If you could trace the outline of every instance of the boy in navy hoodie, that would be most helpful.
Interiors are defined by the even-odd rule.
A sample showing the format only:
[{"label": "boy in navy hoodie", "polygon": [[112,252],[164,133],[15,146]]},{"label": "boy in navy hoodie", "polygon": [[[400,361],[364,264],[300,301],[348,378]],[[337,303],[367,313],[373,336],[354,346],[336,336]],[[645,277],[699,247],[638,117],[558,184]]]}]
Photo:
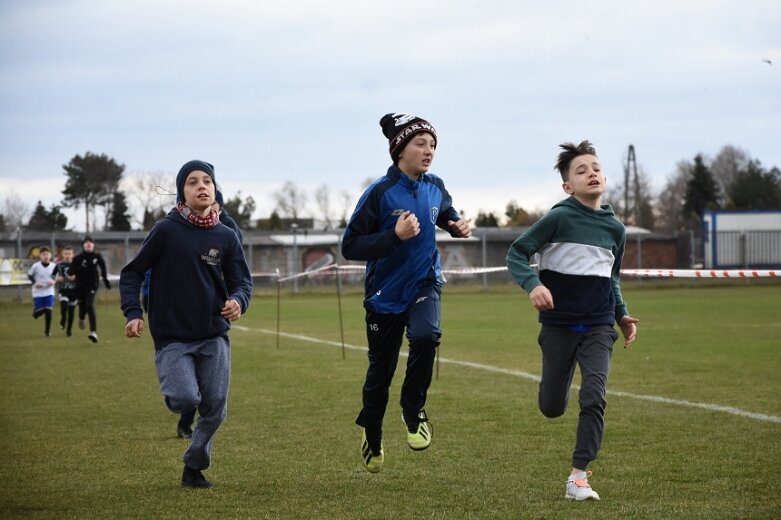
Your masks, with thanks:
[{"label": "boy in navy hoodie", "polygon": [[252,279],[240,244],[234,231],[221,224],[217,212],[212,208],[215,198],[214,166],[198,160],[183,164],[176,178],[177,204],[166,217],[155,224],[136,255],[122,270],[120,276],[121,307],[126,318],[125,335],[130,338],[140,337],[144,327],[143,312],[139,296],[145,273],[151,269],[148,315],[150,332],[155,344],[155,365],[166,406],[177,415],[198,408],[199,418],[189,446],[183,456],[184,467],[181,482],[184,487],[209,488],[213,486],[201,473],[210,466],[213,437],[226,416],[230,374],[230,342],[228,336],[231,321],[235,321],[247,310],[252,292]]},{"label": "boy in navy hoodie", "polygon": [[382,428],[391,383],[405,332],[409,343],[409,355],[401,396],[402,418],[405,424],[407,443],[412,450],[425,450],[432,441],[432,428],[424,409],[437,348],[440,343],[440,294],[443,281],[435,235],[437,227],[446,230],[454,237],[467,238],[472,234],[468,223],[459,216],[441,178],[428,172],[435,155],[437,135],[432,125],[420,117],[402,113],[382,116],[380,123],[384,136],[389,140],[389,150],[393,163],[385,175],[370,186],[360,198],[344,234],[342,253],[346,259],[366,261],[365,300],[369,364],[362,393],[363,406],[355,422],[363,428],[361,450],[364,465],[369,472],[380,472],[384,459]]},{"label": "boy in navy hoodie", "polygon": [[[556,165],[563,180],[563,190],[571,196],[557,204],[512,244],[507,256],[508,271],[528,294],[532,304],[538,310],[541,327],[538,340],[542,353],[542,374],[539,386],[539,408],[546,417],[559,417],[566,411],[570,387],[576,366],[580,366],[582,380],[579,395],[580,412],[570,474],[566,482],[565,498],[572,500],[599,500],[599,495],[590,487],[588,466],[597,456],[603,439],[607,381],[613,345],[618,336],[613,327],[617,322],[625,338],[625,349],[635,340],[638,320],[630,316],[620,290],[619,277],[625,242],[625,230],[610,206],[600,204],[606,185],[606,180],[592,143],[583,140],[580,144],[564,143]],[[530,257],[539,252],[539,275],[530,267]]]},{"label": "boy in navy hoodie", "polygon": [[[216,187],[215,194],[215,202],[212,208],[218,213],[220,222],[234,231],[239,239],[239,243],[243,244],[243,235],[237,223],[223,207],[224,201],[222,193],[220,189]],[[177,424],[177,436],[182,439],[190,439],[192,436],[192,425],[195,418],[196,409],[182,412]],[[151,278],[151,270],[145,273],[145,281],[142,287],[142,305],[145,311],[147,311],[148,305],[149,281]]]}]

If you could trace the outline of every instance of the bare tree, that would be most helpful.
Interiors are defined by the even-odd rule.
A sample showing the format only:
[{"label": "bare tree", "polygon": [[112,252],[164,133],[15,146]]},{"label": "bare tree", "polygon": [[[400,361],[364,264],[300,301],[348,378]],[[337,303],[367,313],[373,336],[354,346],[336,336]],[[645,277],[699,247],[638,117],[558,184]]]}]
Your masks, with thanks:
[{"label": "bare tree", "polygon": [[123,190],[128,196],[131,209],[130,213],[134,222],[144,227],[144,215],[158,215],[163,213],[174,204],[175,194],[175,187],[171,185],[171,175],[161,171],[151,172],[135,173],[123,180]]},{"label": "bare tree", "polygon": [[721,197],[721,205],[725,207],[731,205],[728,199],[728,191],[738,173],[746,169],[749,163],[750,158],[746,152],[740,148],[729,145],[725,145],[711,162],[709,168],[714,180],[718,186]]},{"label": "bare tree", "polygon": [[18,227],[23,227],[28,215],[30,212],[29,206],[25,203],[19,195],[12,190],[11,190],[6,194],[3,214],[6,228],[9,230],[14,230]]},{"label": "bare tree", "polygon": [[342,190],[339,195],[340,211],[340,228],[346,228],[347,224],[347,220],[352,210],[353,198],[351,194],[346,190]]},{"label": "bare tree", "polygon": [[621,185],[608,183],[607,188],[603,194],[601,201],[604,204],[610,205],[613,209],[616,216],[624,215],[624,187]]},{"label": "bare tree", "polygon": [[331,213],[330,202],[330,189],[325,183],[315,190],[315,198],[317,206],[325,223],[326,229],[331,229],[332,223],[330,213]]},{"label": "bare tree", "polygon": [[635,184],[635,225],[642,228],[651,230],[655,229],[656,225],[653,207],[653,192],[649,178],[641,166],[638,170],[637,181]]},{"label": "bare tree", "polygon": [[281,189],[272,195],[276,201],[276,208],[282,216],[287,218],[298,219],[301,211],[305,208],[307,200],[306,194],[298,188],[298,187],[293,181],[287,181]]},{"label": "bare tree", "polygon": [[685,200],[686,187],[693,165],[690,161],[680,161],[676,166],[676,170],[667,180],[657,199],[656,209],[657,211],[656,219],[657,229],[672,232],[679,231],[685,229],[688,221],[683,211]]},{"label": "bare tree", "polygon": [[[642,167],[638,167],[636,177],[630,179],[630,187],[622,184],[608,183],[608,187],[602,198],[603,204],[609,204],[613,209],[616,215],[620,217],[625,225],[631,225],[653,230],[655,226],[653,211],[653,192],[649,178]],[[625,207],[627,199],[629,203],[628,211]],[[626,193],[628,187],[629,193]]]}]

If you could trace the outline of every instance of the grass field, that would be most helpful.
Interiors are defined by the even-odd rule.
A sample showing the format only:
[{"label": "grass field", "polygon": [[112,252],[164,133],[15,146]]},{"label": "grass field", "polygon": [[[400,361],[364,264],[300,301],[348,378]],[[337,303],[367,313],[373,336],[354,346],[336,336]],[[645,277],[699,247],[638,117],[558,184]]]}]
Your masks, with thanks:
[{"label": "grass field", "polygon": [[722,287],[624,288],[633,314],[640,318],[639,339],[631,349],[615,348],[609,390],[607,428],[601,455],[593,465],[592,483],[602,501],[574,504],[563,499],[577,419],[577,400],[562,419],[546,420],[536,408],[536,382],[524,374],[539,374],[536,313],[519,290],[483,291],[446,288],[443,297],[443,340],[437,380],[433,383],[426,408],[434,426],[434,441],[429,451],[413,452],[406,446],[397,399],[403,368],[398,369],[385,426],[386,464],[376,476],[363,470],[358,451],[360,432],[353,422],[360,406],[360,390],[366,366],[363,315],[358,294],[342,299],[347,359],[342,359],[336,299],[331,294],[286,296],[282,303],[280,343],[276,344],[276,302],[274,296],[259,294],[232,334],[233,372],[228,418],[215,439],[212,468],[205,473],[216,485],[212,491],[191,491],[180,488],[181,455],[187,444],[174,436],[176,419],[162,404],[153,367],[151,339],[125,340],[115,292],[102,294],[98,307],[100,344],[89,344],[81,330],[71,339],[56,329],[52,338],[43,338],[41,321],[32,321],[28,305],[0,303],[0,449],[0,518],[377,518],[781,518],[778,476],[781,461],[781,285],[742,285]]}]

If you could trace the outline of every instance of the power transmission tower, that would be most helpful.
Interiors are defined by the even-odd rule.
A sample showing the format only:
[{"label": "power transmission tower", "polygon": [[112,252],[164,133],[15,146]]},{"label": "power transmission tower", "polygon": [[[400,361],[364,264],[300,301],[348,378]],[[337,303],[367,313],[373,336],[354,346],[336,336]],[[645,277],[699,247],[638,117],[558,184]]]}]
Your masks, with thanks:
[{"label": "power transmission tower", "polygon": [[[624,198],[623,221],[628,224],[630,216],[634,216],[634,221],[631,223],[636,225],[639,220],[640,188],[637,171],[637,165],[634,146],[631,143],[628,148],[627,159],[624,165]],[[632,173],[633,191],[632,203],[630,207],[630,173]]]}]

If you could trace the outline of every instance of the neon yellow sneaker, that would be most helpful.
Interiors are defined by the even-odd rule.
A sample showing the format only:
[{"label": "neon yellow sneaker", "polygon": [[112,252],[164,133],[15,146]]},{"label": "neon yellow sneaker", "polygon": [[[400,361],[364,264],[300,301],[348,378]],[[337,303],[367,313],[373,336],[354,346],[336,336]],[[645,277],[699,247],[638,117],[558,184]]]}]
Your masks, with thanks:
[{"label": "neon yellow sneaker", "polygon": [[433,430],[432,426],[427,417],[425,410],[421,410],[417,415],[415,419],[411,421],[406,421],[402,413],[402,419],[405,423],[407,427],[407,440],[408,444],[412,450],[419,451],[427,449],[430,445],[432,440]]},{"label": "neon yellow sneaker", "polygon": [[589,471],[581,472],[570,476],[566,483],[566,489],[565,498],[571,500],[579,501],[590,500],[600,500],[598,493],[592,489],[587,479],[593,474],[590,470]]},{"label": "neon yellow sneaker", "polygon": [[381,429],[377,435],[370,435],[368,440],[365,427],[362,431],[361,453],[364,466],[370,473],[376,473],[380,471],[384,462],[384,455],[381,437]]}]

